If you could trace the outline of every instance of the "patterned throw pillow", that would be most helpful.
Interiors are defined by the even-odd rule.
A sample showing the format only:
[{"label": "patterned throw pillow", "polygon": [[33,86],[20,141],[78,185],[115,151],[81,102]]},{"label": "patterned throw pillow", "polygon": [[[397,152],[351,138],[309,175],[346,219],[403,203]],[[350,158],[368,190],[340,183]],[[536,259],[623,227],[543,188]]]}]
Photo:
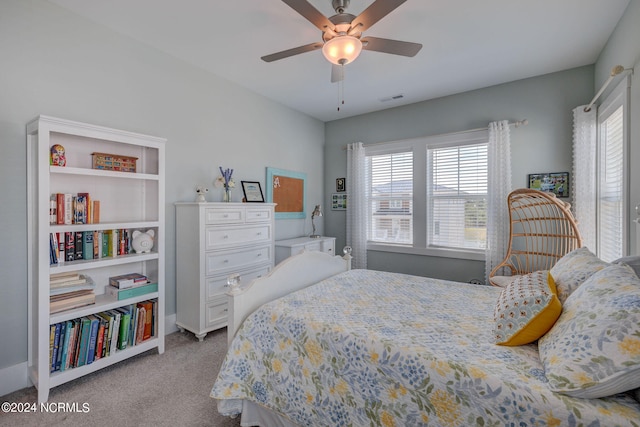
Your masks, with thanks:
[{"label": "patterned throw pillow", "polygon": [[590,276],[573,294],[568,297],[563,307],[563,313],[550,331],[538,341],[540,357],[543,363],[549,387],[552,391],[583,398],[598,398],[612,395],[640,387],[640,280],[629,266],[622,264],[613,264]]},{"label": "patterned throw pillow", "polygon": [[585,247],[581,247],[567,254],[557,261],[557,263],[551,268],[550,273],[555,284],[560,302],[564,304],[568,296],[573,292],[586,280],[594,273],[609,265],[609,264],[601,260]]},{"label": "patterned throw pillow", "polygon": [[516,346],[530,343],[538,339],[550,329],[561,314],[562,307],[556,295],[556,290],[548,280],[549,272],[545,270],[535,272],[517,277],[502,291],[494,310],[495,327],[494,332],[496,343],[500,345]]}]

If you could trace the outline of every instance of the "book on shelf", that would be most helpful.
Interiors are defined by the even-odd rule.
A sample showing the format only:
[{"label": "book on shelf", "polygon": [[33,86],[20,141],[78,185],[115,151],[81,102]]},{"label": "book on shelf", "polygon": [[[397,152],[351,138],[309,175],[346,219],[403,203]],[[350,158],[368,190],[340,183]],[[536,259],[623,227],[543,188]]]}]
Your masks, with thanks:
[{"label": "book on shelf", "polygon": [[94,250],[93,235],[93,231],[82,231],[83,239],[83,259],[88,260],[93,259]]},{"label": "book on shelf", "polygon": [[118,342],[118,350],[125,350],[128,344],[129,332],[132,314],[131,308],[127,307],[122,307],[115,310],[121,312],[119,333]]},{"label": "book on shelf", "polygon": [[120,330],[121,316],[121,312],[114,310],[109,310],[108,312],[113,318],[113,330],[111,334],[111,339],[109,345],[109,354],[112,354],[116,352],[118,348]]},{"label": "book on shelf", "polygon": [[85,362],[86,365],[93,363],[95,357],[95,353],[97,341],[97,337],[99,328],[100,321],[98,317],[94,315],[89,315],[88,317],[90,321],[90,328],[88,341],[87,346]]},{"label": "book on shelf", "polygon": [[148,282],[147,276],[137,273],[129,273],[124,275],[114,276],[109,278],[109,285],[113,286],[117,288],[122,289],[130,288],[134,286],[144,284]]},{"label": "book on shelf", "polygon": [[51,196],[49,204],[49,210],[50,224],[57,224],[57,198],[55,194]]},{"label": "book on shelf", "polygon": [[130,288],[120,289],[110,285],[105,286],[105,294],[106,294],[117,300],[123,300],[136,297],[150,293],[157,292],[158,290],[158,283],[143,283]]},{"label": "book on shelf", "polygon": [[[88,276],[74,272],[70,272],[68,273],[59,273],[50,275],[50,296],[56,296],[68,294],[77,291],[93,290],[95,288],[95,284],[92,279]],[[64,298],[61,297],[57,299]]]},{"label": "book on shelf", "polygon": [[58,324],[51,325],[53,332],[54,339],[53,340],[53,345],[49,347],[51,348],[50,353],[50,372],[54,372],[57,359],[57,356],[59,348],[59,343],[61,326],[59,322]]},{"label": "book on shelf", "polygon": [[96,224],[100,222],[100,201],[95,199],[92,203],[92,218],[93,223],[97,223]]},{"label": "book on shelf", "polygon": [[153,310],[153,302],[149,300],[141,302],[137,305],[145,308],[145,316],[143,320],[143,329],[142,334],[141,341],[145,341],[150,338],[151,338],[152,334]]},{"label": "book on shelf", "polygon": [[50,313],[52,314],[71,309],[93,304],[95,304],[95,294],[93,290],[80,290],[57,295],[50,296]]},{"label": "book on shelf", "polygon": [[71,320],[65,322],[66,327],[65,328],[65,334],[60,360],[59,370],[64,371],[68,366],[68,351],[71,339],[72,334],[74,333],[73,324]]},{"label": "book on shelf", "polygon": [[90,337],[91,321],[87,316],[80,318],[79,328],[80,326],[79,337],[78,335],[79,340],[76,345],[75,366],[77,367],[84,366],[86,361],[86,355],[89,337]]}]

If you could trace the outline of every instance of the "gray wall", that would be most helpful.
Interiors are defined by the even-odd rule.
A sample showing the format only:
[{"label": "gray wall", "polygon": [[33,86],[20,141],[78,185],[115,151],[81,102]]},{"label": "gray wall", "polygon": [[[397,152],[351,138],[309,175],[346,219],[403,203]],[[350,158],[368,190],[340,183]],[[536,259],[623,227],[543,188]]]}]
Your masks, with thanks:
[{"label": "gray wall", "polygon": [[[2,145],[0,228],[4,249],[0,264],[0,369],[27,361],[26,204],[26,149],[25,124],[39,114],[49,115],[163,137],[167,138],[166,223],[166,315],[175,314],[175,219],[173,202],[195,200],[195,185],[201,183],[209,186],[208,201],[221,201],[222,193],[212,187],[219,166],[233,168],[238,188],[232,193],[235,202],[241,199],[240,179],[258,181],[264,184],[267,166],[307,172],[309,211],[322,196],[323,156],[324,124],[153,49],[103,28],[47,2],[39,0],[1,0],[0,5],[0,138]],[[311,225],[308,219],[276,221],[276,238],[287,238],[310,233]]]},{"label": "gray wall", "polygon": [[[630,99],[630,110],[631,118],[629,163],[630,167],[629,212],[630,254],[640,254],[640,249],[636,235],[640,236],[640,231],[636,231],[637,225],[631,221],[639,217],[635,211],[635,206],[640,204],[640,156],[640,85],[637,80],[640,73],[640,0],[632,0],[602,52],[596,64],[595,73],[596,91],[600,88],[609,76],[611,69],[616,65],[622,65],[626,68],[635,68],[635,73],[631,79],[636,81],[632,84]],[[600,100],[604,99],[609,92],[614,88],[621,77],[617,77],[609,86]]]},{"label": "gray wall", "polygon": [[[325,175],[325,205],[329,206],[328,201],[335,188],[335,178],[346,176],[346,156],[345,145],[352,142],[375,143],[486,127],[490,121],[528,119],[529,125],[511,130],[513,188],[526,187],[527,173],[572,171],[572,108],[588,102],[593,95],[594,66],[579,68],[500,85],[415,104],[331,122],[326,124]],[[368,251],[368,268],[401,272],[460,281],[484,278],[484,262],[414,255]],[[337,236],[336,247],[341,248],[345,243],[345,212],[325,209],[325,227],[327,235]]]}]

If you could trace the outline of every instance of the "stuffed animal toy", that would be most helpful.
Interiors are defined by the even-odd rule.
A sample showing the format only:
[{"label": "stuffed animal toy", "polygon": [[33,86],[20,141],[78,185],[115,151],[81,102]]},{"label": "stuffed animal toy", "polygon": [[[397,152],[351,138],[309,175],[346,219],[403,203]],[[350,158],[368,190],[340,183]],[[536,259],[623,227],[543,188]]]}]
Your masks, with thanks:
[{"label": "stuffed animal toy", "polygon": [[153,246],[155,234],[154,230],[151,229],[146,232],[142,232],[138,230],[134,230],[132,234],[132,243],[131,243],[133,250],[137,253],[149,253]]}]

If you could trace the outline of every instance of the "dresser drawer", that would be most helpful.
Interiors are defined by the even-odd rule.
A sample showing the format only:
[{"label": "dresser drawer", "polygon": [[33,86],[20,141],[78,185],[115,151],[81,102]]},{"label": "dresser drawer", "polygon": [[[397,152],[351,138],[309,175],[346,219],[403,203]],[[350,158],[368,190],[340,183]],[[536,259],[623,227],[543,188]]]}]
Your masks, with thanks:
[{"label": "dresser drawer", "polygon": [[271,209],[259,208],[261,209],[256,208],[246,209],[246,223],[267,222],[271,222],[272,211]]},{"label": "dresser drawer", "polygon": [[237,223],[241,223],[244,222],[244,210],[240,209],[210,209],[205,209],[205,224]]},{"label": "dresser drawer", "polygon": [[261,247],[254,247],[240,251],[219,251],[206,253],[206,268],[205,273],[207,276],[216,274],[222,270],[231,270],[235,271],[260,263],[268,262],[272,259],[271,246],[263,246]]},{"label": "dresser drawer", "polygon": [[227,324],[228,310],[228,304],[226,298],[221,298],[214,301],[210,302],[205,305],[205,328],[209,328],[214,326],[221,327],[225,326]]},{"label": "dresser drawer", "polygon": [[259,243],[271,241],[271,227],[269,223],[264,225],[260,225],[240,227],[207,227],[205,231],[205,242],[207,250],[250,243]]},{"label": "dresser drawer", "polygon": [[267,264],[255,269],[245,270],[239,270],[231,272],[228,274],[211,277],[206,279],[206,300],[209,301],[219,297],[229,290],[227,282],[229,274],[236,273],[240,274],[240,285],[246,285],[255,279],[267,275],[271,269],[271,264]]}]

